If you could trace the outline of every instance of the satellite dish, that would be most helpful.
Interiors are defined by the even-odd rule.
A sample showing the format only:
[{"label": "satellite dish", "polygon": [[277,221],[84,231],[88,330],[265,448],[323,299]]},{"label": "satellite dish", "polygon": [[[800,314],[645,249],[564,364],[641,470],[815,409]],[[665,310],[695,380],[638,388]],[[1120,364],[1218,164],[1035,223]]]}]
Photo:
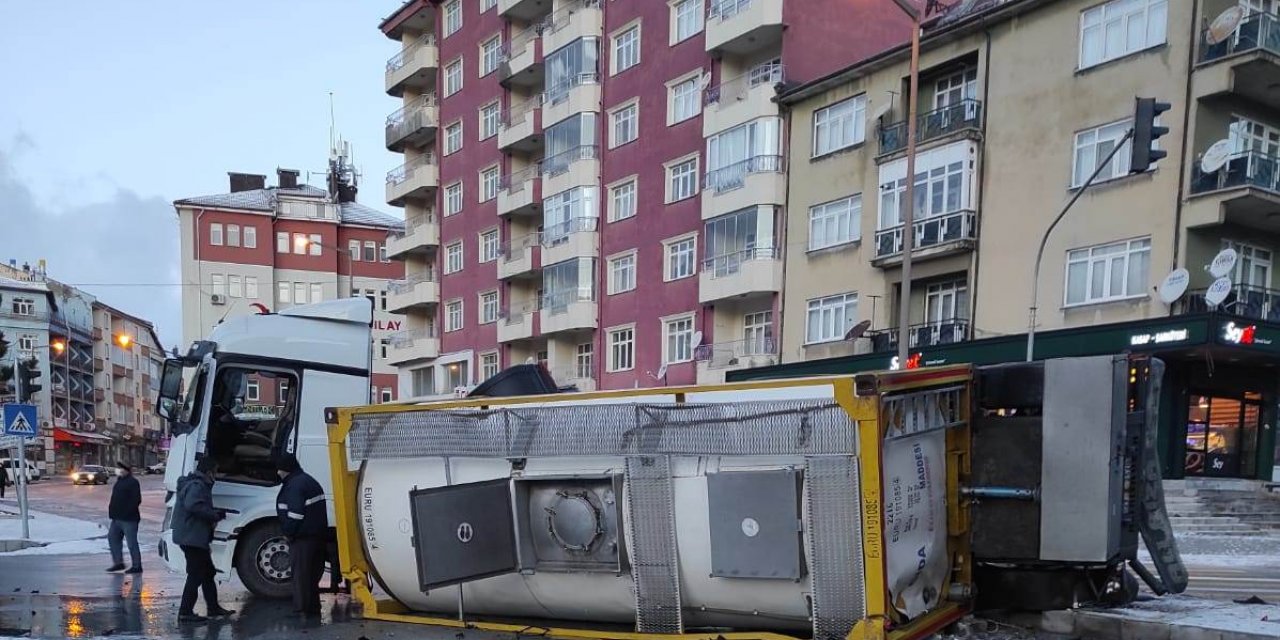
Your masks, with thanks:
[{"label": "satellite dish", "polygon": [[1206,303],[1212,308],[1215,308],[1223,302],[1231,291],[1233,285],[1230,279],[1225,277],[1220,277],[1212,283],[1204,295]]},{"label": "satellite dish", "polygon": [[1245,9],[1237,4],[1222,11],[1210,24],[1205,37],[1206,43],[1211,46],[1219,44],[1233,35],[1245,16]]},{"label": "satellite dish", "polygon": [[702,345],[703,340],[704,336],[702,331],[695,331],[692,337],[691,349],[696,349]]},{"label": "satellite dish", "polygon": [[1171,304],[1180,298],[1186,291],[1188,287],[1190,278],[1188,270],[1184,268],[1177,268],[1166,276],[1158,288],[1159,295],[1162,301],[1166,304]]},{"label": "satellite dish", "polygon": [[1231,141],[1227,139],[1222,139],[1213,143],[1202,155],[1199,162],[1201,171],[1207,174],[1215,173],[1225,165],[1232,152]]},{"label": "satellite dish", "polygon": [[656,378],[660,380],[665,380],[667,374],[668,366],[665,362],[659,369],[657,373]]},{"label": "satellite dish", "polygon": [[1208,268],[1210,274],[1216,278],[1221,278],[1232,272],[1236,264],[1238,257],[1237,252],[1233,249],[1228,247],[1220,251],[1214,258]]},{"label": "satellite dish", "polygon": [[854,340],[862,336],[871,325],[871,320],[863,320],[850,328],[846,333],[843,340],[849,341]]}]

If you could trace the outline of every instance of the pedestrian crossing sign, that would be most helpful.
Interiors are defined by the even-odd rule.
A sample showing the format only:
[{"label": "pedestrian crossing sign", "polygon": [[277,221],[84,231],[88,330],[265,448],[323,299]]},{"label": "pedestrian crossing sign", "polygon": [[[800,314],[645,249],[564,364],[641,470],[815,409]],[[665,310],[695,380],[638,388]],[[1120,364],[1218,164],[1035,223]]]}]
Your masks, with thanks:
[{"label": "pedestrian crossing sign", "polygon": [[35,405],[27,404],[8,403],[3,405],[3,414],[4,434],[9,436],[32,437],[36,435],[37,414]]}]

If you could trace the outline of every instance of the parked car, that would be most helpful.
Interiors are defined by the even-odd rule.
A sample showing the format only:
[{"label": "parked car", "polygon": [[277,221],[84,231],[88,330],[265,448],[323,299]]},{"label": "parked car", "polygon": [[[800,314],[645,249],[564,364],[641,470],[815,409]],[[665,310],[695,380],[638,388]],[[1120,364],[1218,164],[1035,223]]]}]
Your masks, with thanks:
[{"label": "parked car", "polygon": [[111,475],[108,469],[102,466],[96,465],[86,465],[71,473],[71,478],[74,485],[87,484],[108,484]]},{"label": "parked car", "polygon": [[152,475],[156,474],[163,475],[165,472],[165,464],[162,462],[145,467],[145,473],[148,475]]},{"label": "parked car", "polygon": [[[4,470],[11,484],[16,484],[17,478],[16,472],[19,467],[20,462],[18,460],[9,458],[0,458],[0,465]],[[41,477],[41,472],[33,461],[27,459],[26,464],[28,482],[37,482]]]}]

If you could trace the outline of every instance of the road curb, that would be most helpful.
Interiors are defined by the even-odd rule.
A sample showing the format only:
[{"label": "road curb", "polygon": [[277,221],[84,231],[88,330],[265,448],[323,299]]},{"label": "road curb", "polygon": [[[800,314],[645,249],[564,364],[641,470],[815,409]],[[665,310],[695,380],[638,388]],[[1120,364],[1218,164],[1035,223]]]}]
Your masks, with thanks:
[{"label": "road curb", "polygon": [[[1179,605],[1204,610],[1214,609],[1223,615],[1216,621],[1201,623],[1179,619],[1179,613],[1170,609],[1168,617],[1152,616],[1153,611],[1149,609],[1124,609],[1052,611],[1040,613],[1001,613],[987,616],[999,621],[1055,635],[1093,640],[1275,640],[1280,632],[1280,621],[1273,616],[1263,621],[1274,607],[1257,607],[1212,601],[1205,601],[1199,606],[1188,598],[1181,598]],[[1234,622],[1222,622],[1233,618]]]},{"label": "road curb", "polygon": [[40,542],[25,540],[0,540],[0,553],[6,553],[34,547],[42,547],[47,545]]}]

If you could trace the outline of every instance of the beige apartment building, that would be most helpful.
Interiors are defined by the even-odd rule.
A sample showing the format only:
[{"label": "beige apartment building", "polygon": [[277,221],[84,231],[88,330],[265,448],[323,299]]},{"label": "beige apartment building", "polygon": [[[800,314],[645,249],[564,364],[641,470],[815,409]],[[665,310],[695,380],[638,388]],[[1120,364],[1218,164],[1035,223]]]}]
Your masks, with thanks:
[{"label": "beige apartment building", "polygon": [[[911,365],[1022,360],[1030,306],[1038,307],[1039,357],[1147,351],[1170,363],[1163,443],[1167,475],[1270,476],[1273,457],[1276,381],[1280,312],[1273,263],[1280,235],[1280,1],[1263,0],[1006,0],[970,3],[927,19],[920,63],[913,264],[909,317],[899,318],[909,50],[902,45],[820,80],[788,89],[778,97],[789,114],[786,280],[781,313],[781,366],[736,376],[896,367],[896,326],[910,324]],[[1128,146],[1108,164],[1046,241],[1037,300],[1031,301],[1033,267],[1041,238],[1053,219],[1132,126],[1136,95],[1172,104],[1158,119],[1170,131],[1156,142],[1169,155],[1147,172],[1130,174]],[[1220,306],[1205,301],[1209,264],[1226,247],[1235,250],[1230,293]],[[1177,267],[1189,271],[1189,289],[1180,295],[1160,284]],[[862,320],[871,323],[860,338],[847,335]]]}]

